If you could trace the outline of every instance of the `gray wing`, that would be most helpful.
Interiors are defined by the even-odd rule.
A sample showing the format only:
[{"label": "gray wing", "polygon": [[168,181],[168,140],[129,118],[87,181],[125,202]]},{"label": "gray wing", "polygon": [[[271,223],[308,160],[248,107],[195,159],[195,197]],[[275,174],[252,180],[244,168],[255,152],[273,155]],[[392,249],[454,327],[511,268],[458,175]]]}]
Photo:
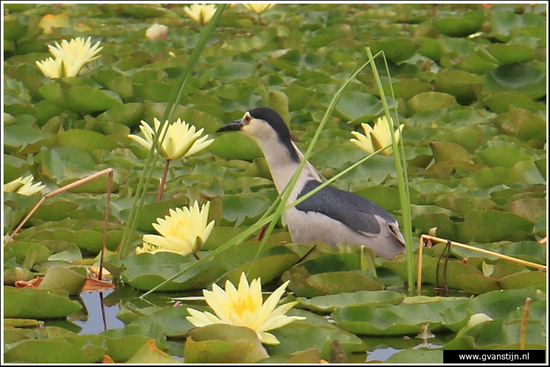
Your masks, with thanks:
[{"label": "gray wing", "polygon": [[[380,234],[380,226],[375,216],[381,217],[386,221],[393,231],[398,227],[398,223],[390,213],[371,201],[352,193],[346,192],[330,186],[326,186],[301,203],[297,205],[295,209],[306,212],[317,212],[339,221],[351,228],[359,232],[372,236]],[[322,183],[310,180],[306,184],[298,196],[298,198],[313,190]],[[396,237],[402,237],[400,233]]]}]

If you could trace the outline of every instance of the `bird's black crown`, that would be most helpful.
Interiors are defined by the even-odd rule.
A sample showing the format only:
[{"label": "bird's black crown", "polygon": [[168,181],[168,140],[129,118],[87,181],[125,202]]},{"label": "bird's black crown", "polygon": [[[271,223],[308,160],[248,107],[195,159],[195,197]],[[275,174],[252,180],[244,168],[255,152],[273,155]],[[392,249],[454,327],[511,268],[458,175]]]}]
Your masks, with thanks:
[{"label": "bird's black crown", "polygon": [[282,142],[291,141],[290,132],[282,117],[278,113],[272,109],[267,107],[260,107],[252,109],[248,112],[252,117],[257,119],[261,119],[267,122],[277,133]]},{"label": "bird's black crown", "polygon": [[277,134],[278,138],[287,149],[291,158],[297,162],[299,162],[299,158],[295,149],[293,145],[292,145],[290,132],[286,124],[281,116],[277,112],[270,108],[266,107],[257,107],[248,111],[250,115],[254,118],[263,120],[267,122],[273,129]]}]

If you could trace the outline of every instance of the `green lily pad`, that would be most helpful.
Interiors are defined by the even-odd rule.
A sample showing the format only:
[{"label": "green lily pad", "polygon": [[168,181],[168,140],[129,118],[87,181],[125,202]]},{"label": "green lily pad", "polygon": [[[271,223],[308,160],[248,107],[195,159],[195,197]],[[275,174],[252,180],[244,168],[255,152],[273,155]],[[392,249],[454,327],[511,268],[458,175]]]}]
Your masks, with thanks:
[{"label": "green lily pad", "polygon": [[261,278],[261,284],[267,284],[280,277],[282,273],[300,260],[299,256],[291,250],[283,246],[279,245],[271,246],[265,249],[262,253],[258,254],[260,242],[248,242],[241,244],[235,245],[219,254],[215,260],[218,264],[227,269],[228,273],[219,279],[217,283],[223,286],[228,279],[234,284],[238,284],[241,273],[245,272],[250,279]]},{"label": "green lily pad", "polygon": [[250,161],[258,157],[262,157],[262,152],[255,142],[249,138],[243,135],[235,133],[229,133],[218,136],[208,148],[213,153],[219,157],[225,159],[237,159]]},{"label": "green lily pad", "polygon": [[259,217],[262,214],[268,209],[269,205],[267,201],[259,197],[247,196],[241,194],[239,195],[226,195],[221,198],[223,219],[229,223],[222,221],[221,225],[226,225],[233,224],[237,225],[246,224],[253,224]]},{"label": "green lily pad", "polygon": [[28,288],[18,289],[11,287],[4,287],[4,317],[11,318],[22,318],[51,319],[65,317],[75,312],[79,311],[82,307],[77,301],[72,301],[66,296],[61,296],[47,290],[29,289]]},{"label": "green lily pad", "polygon": [[364,290],[374,291],[383,289],[383,284],[377,279],[371,270],[359,270],[359,255],[350,253],[348,254],[331,254],[322,256],[305,262],[292,268],[283,274],[282,280],[291,280],[288,288],[299,296],[310,297],[347,292],[354,292]]},{"label": "green lily pad", "polygon": [[40,151],[40,147],[52,145],[53,141],[52,136],[41,131],[30,127],[15,125],[10,126],[5,126],[3,130],[4,144],[4,148],[6,152],[16,152],[24,154],[31,154]]},{"label": "green lily pad", "polygon": [[544,118],[525,109],[511,108],[505,113],[501,114],[494,120],[494,124],[502,130],[502,131],[523,141],[527,141],[533,139],[541,141],[546,141],[546,122]]},{"label": "green lily pad", "polygon": [[446,142],[430,141],[430,147],[433,152],[433,156],[436,162],[446,161],[447,160],[457,160],[461,161],[472,162],[469,152],[461,146],[457,144],[450,142]]},{"label": "green lily pad", "polygon": [[456,277],[456,280],[458,287],[468,294],[481,294],[501,289],[498,281],[490,277],[485,276],[482,274],[461,274]]},{"label": "green lily pad", "polygon": [[127,363],[155,363],[159,364],[174,363],[178,363],[178,360],[174,357],[173,357],[157,348],[154,340],[150,340],[137,351],[132,357],[127,360]]},{"label": "green lily pad", "polygon": [[407,103],[410,109],[415,113],[419,113],[428,111],[441,110],[457,103],[455,97],[449,94],[439,92],[431,91],[418,94],[411,98]]},{"label": "green lily pad", "polygon": [[43,279],[38,288],[38,289],[51,290],[56,290],[68,292],[69,295],[78,295],[82,290],[87,278],[86,270],[82,268],[70,268],[62,266],[51,266],[47,271]]},{"label": "green lily pad", "polygon": [[497,167],[510,168],[516,165],[518,162],[528,160],[533,160],[534,157],[526,150],[511,144],[509,145],[501,145],[493,146],[478,150],[476,156],[480,158],[484,163],[491,167]]},{"label": "green lily pad", "polygon": [[129,127],[130,129],[134,129],[138,127],[145,111],[145,106],[141,103],[126,103],[126,104],[114,107],[106,111],[97,117],[97,121],[113,122],[117,123],[122,124]]},{"label": "green lily pad", "polygon": [[533,55],[534,49],[528,45],[524,44],[510,44],[494,43],[486,46],[485,52],[489,53],[490,57],[497,61],[500,65],[504,65],[516,63],[519,63],[528,59]]},{"label": "green lily pad", "polygon": [[123,328],[113,329],[109,329],[98,334],[103,340],[103,345],[106,345],[108,349],[107,354],[116,362],[123,362],[127,361],[139,351],[146,344],[154,340],[156,347],[163,351],[167,349],[166,341],[164,331],[159,325],[144,326],[140,325],[128,325]]},{"label": "green lily pad", "polygon": [[114,142],[102,134],[92,131],[73,129],[57,135],[57,141],[60,146],[70,146],[78,148],[90,153],[94,150],[98,149],[110,151],[118,147],[118,144]]},{"label": "green lily pad", "polygon": [[91,76],[93,80],[99,83],[104,87],[109,89],[118,95],[124,100],[132,98],[134,94],[133,88],[132,81],[131,77],[122,74],[113,70],[102,70],[97,72]]},{"label": "green lily pad", "polygon": [[525,109],[536,112],[545,110],[545,106],[534,101],[530,97],[518,92],[492,92],[484,95],[483,103],[489,107],[494,112],[499,114],[507,112],[511,109]]},{"label": "green lily pad", "polygon": [[432,363],[439,364],[443,364],[443,351],[439,349],[430,349],[421,348],[417,349],[408,349],[400,351],[388,357],[384,362],[393,364],[402,363],[410,363],[411,360],[417,361],[421,361],[426,364]]},{"label": "green lily pad", "polygon": [[538,14],[527,12],[523,14],[517,14],[511,10],[500,10],[493,13],[492,20],[492,29],[491,34],[498,40],[502,42],[507,42],[511,39],[513,34],[518,30],[540,26],[540,27],[544,27],[546,21]]},{"label": "green lily pad", "polygon": [[304,297],[297,297],[298,305],[295,307],[302,307],[317,312],[331,312],[338,308],[360,304],[378,304],[385,303],[398,304],[406,297],[400,293],[384,290],[386,291],[361,291],[349,293],[342,293],[330,295],[313,297],[308,299]]},{"label": "green lily pad", "polygon": [[73,341],[63,340],[59,338],[51,338],[44,340],[24,340],[12,348],[5,352],[4,357],[6,361],[34,363],[96,363],[101,362],[103,356],[107,350],[105,347],[91,344],[82,349],[79,345],[75,345]]},{"label": "green lily pad", "polygon": [[50,249],[46,246],[39,242],[31,241],[25,241],[15,240],[7,243],[4,247],[4,257],[7,259],[11,258],[15,258],[18,262],[22,264],[28,262],[32,259],[34,259],[31,263],[26,266],[29,270],[35,263],[39,263],[47,260],[51,253]]},{"label": "green lily pad", "polygon": [[477,95],[476,91],[480,91],[482,87],[482,83],[481,78],[464,71],[448,70],[437,72],[436,79],[437,87],[439,91],[455,96],[457,102],[463,105],[467,105],[476,100],[477,99]]},{"label": "green lily pad", "polygon": [[515,273],[500,279],[499,283],[503,289],[515,289],[528,287],[533,286],[545,286],[547,281],[546,276],[543,272],[537,271],[529,271],[527,272]]},{"label": "green lily pad", "polygon": [[459,16],[449,14],[444,12],[441,16],[437,16],[433,23],[434,28],[441,33],[449,37],[464,37],[476,32],[481,28],[485,14],[484,11],[478,10],[469,10]]},{"label": "green lily pad", "polygon": [[375,40],[368,42],[368,45],[372,50],[373,55],[381,51],[385,51],[384,52],[386,59],[391,61],[397,63],[404,61],[412,57],[416,51],[419,47],[419,44],[409,38],[401,37],[396,38],[386,39],[381,39]]},{"label": "green lily pad", "polygon": [[521,93],[535,100],[542,98],[546,95],[546,73],[524,64],[516,64],[502,65],[485,74],[483,82],[483,93],[494,92],[501,92],[512,91]]},{"label": "green lily pad", "polygon": [[[444,345],[442,349],[463,350],[493,350],[502,348],[512,350],[519,348],[520,344],[520,333],[521,322],[511,323],[506,322],[502,319],[496,319],[492,321],[481,323],[458,334],[456,338]],[[528,320],[526,325],[529,332],[526,333],[525,346],[526,350],[541,350],[545,349],[546,338],[545,335],[545,328],[540,321]]]},{"label": "green lily pad", "polygon": [[255,363],[267,358],[269,356],[259,340],[257,334],[251,329],[246,327],[223,324],[214,324],[194,329],[189,332],[189,336],[186,341],[184,351],[184,358],[187,363]]},{"label": "green lily pad", "polygon": [[[350,354],[354,352],[364,350],[364,344],[359,337],[351,333],[345,331],[323,320],[321,320],[313,324],[303,321],[296,321],[270,332],[281,342],[277,345],[267,345],[266,348],[270,355],[291,354],[309,348],[314,348],[320,353],[322,358],[328,360],[330,356],[330,343],[335,340],[339,342],[343,350],[346,354]],[[308,313],[302,310],[291,310],[288,314],[293,316],[298,315],[307,317]]]},{"label": "green lily pad", "polygon": [[[19,238],[29,240],[34,239],[42,241],[47,240],[64,241],[76,244],[80,248],[92,253],[97,254],[101,250],[104,226],[103,220],[99,220],[85,219],[81,220],[73,219],[66,219],[61,221],[49,222],[34,226],[23,231],[19,234]],[[123,233],[123,228],[120,224],[112,223],[107,223],[107,232],[106,247],[111,251],[115,251],[119,244]]]},{"label": "green lily pad", "polygon": [[[138,289],[148,291],[186,268],[192,263],[197,261],[192,255],[184,256],[172,253],[161,252],[156,254],[145,253],[127,257],[119,261],[111,261],[111,265],[106,265],[108,270],[109,266],[124,267],[120,277],[130,285]],[[216,264],[211,262],[201,262],[199,266],[195,267],[192,271],[187,272],[162,286],[159,290],[164,291],[188,290],[191,289],[203,288],[209,285],[226,271]]]},{"label": "green lily pad", "polygon": [[500,240],[515,240],[528,239],[529,235],[533,229],[533,223],[515,214],[493,210],[483,210],[479,211],[473,211],[465,215],[463,225],[459,227],[459,237],[458,241],[465,243],[469,243],[473,241],[483,243],[492,242]]},{"label": "green lily pad", "polygon": [[334,311],[332,315],[337,325],[344,330],[355,334],[366,335],[413,335],[418,333],[421,329],[423,325],[430,324],[430,330],[435,331],[443,329],[443,320],[440,314],[443,310],[455,307],[467,301],[463,299],[456,300],[444,300],[437,302],[431,302],[423,304],[407,304],[395,305],[383,304],[374,306],[370,305],[365,305],[345,306]]},{"label": "green lily pad", "polygon": [[[130,326],[137,325],[144,327],[150,327],[156,324],[161,326],[167,337],[174,338],[183,338],[187,332],[195,326],[186,319],[189,314],[187,311],[188,306],[184,304],[177,307],[162,308],[152,313],[138,317],[129,324]],[[188,307],[197,308],[194,305]]]}]

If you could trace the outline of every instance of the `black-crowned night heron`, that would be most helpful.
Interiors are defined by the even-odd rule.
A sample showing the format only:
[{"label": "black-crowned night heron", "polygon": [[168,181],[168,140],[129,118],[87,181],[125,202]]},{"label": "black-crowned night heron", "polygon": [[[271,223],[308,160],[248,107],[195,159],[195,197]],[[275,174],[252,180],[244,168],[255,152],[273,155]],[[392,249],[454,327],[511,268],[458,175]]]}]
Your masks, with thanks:
[{"label": "black-crowned night heron", "polygon": [[[399,229],[399,224],[391,214],[376,204],[360,196],[330,186],[326,186],[285,213],[285,219],[293,241],[299,243],[307,243],[318,241],[333,245],[343,241],[353,245],[362,245],[374,249],[378,256],[393,258],[396,254],[404,252],[404,239]],[[298,168],[303,155],[291,139],[290,132],[281,116],[270,108],[260,107],[246,112],[242,118],[231,122],[221,127],[216,131],[240,131],[254,140],[263,152],[276,188],[279,193],[283,191]],[[321,178],[312,165],[307,161],[288,199],[289,204],[321,184]]]}]

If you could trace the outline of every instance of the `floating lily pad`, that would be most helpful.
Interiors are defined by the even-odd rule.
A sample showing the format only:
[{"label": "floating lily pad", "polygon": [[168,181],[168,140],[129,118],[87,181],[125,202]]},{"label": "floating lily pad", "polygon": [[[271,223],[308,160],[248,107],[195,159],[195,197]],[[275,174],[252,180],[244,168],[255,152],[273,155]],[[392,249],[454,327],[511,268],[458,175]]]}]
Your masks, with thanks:
[{"label": "floating lily pad", "polygon": [[86,276],[87,274],[85,269],[76,267],[72,268],[68,268],[63,266],[52,266],[47,271],[38,288],[46,290],[55,290],[68,292],[69,295],[78,295],[82,290],[86,281]]},{"label": "floating lily pad", "polygon": [[477,95],[476,91],[481,91],[482,85],[481,78],[464,71],[447,70],[445,71],[441,71],[437,74],[436,79],[437,87],[439,91],[453,95],[460,104],[465,105],[469,104],[477,99]]},{"label": "floating lily pad", "polygon": [[248,242],[250,243],[239,244],[232,247],[218,255],[215,261],[229,272],[216,282],[220,285],[224,285],[227,280],[237,285],[242,272],[246,273],[250,279],[261,278],[261,284],[267,284],[280,277],[282,273],[300,260],[299,256],[291,250],[283,246],[277,245],[267,247],[264,252],[257,254],[260,247],[260,242]]},{"label": "floating lily pad", "polygon": [[544,118],[525,109],[510,108],[507,112],[500,115],[494,120],[495,125],[499,127],[502,131],[523,141],[534,139],[541,141],[546,141],[546,122]]},{"label": "floating lily pad", "polygon": [[407,38],[402,37],[398,37],[398,38],[374,40],[369,42],[368,45],[372,50],[373,55],[381,51],[384,51],[385,57],[389,60],[393,62],[398,63],[406,60],[413,56],[415,52],[418,48],[419,44],[412,40]]},{"label": "floating lily pad", "polygon": [[[350,354],[355,351],[359,351],[364,348],[363,343],[359,337],[334,326],[326,322],[315,325],[309,324],[304,321],[295,321],[283,327],[276,329],[271,332],[280,342],[281,344],[265,346],[270,355],[285,354],[290,354],[308,348],[315,348],[321,353],[321,357],[329,359],[330,350],[325,350],[326,343],[335,340],[339,342],[346,354]],[[302,316],[307,314],[303,311],[297,310],[291,314],[296,314]]]},{"label": "floating lily pad", "polygon": [[78,311],[83,307],[76,301],[72,301],[66,296],[62,296],[46,290],[28,289],[18,289],[11,287],[4,287],[4,317],[13,318],[25,318],[48,319],[53,319],[67,316]]},{"label": "floating lily pad", "polygon": [[483,243],[492,242],[500,240],[517,240],[528,239],[533,227],[533,223],[515,214],[493,210],[483,210],[481,211],[473,211],[465,215],[463,225],[459,227],[460,242],[467,243],[474,241]]},{"label": "floating lily pad", "polygon": [[504,113],[512,109],[525,109],[536,112],[545,110],[545,106],[536,102],[531,98],[519,92],[492,92],[485,95],[483,101],[492,111],[499,114]]},{"label": "floating lily pad", "polygon": [[536,100],[546,95],[546,73],[526,65],[517,63],[508,65],[502,65],[485,74],[484,78],[483,93],[513,91],[518,92]]},{"label": "floating lily pad", "polygon": [[230,133],[218,136],[212,144],[208,148],[211,152],[224,159],[232,159],[251,160],[262,155],[261,151],[255,142],[241,134]]},{"label": "floating lily pad", "polygon": [[375,306],[365,305],[348,306],[337,309],[331,314],[338,326],[345,330],[356,334],[367,335],[409,335],[418,333],[423,325],[430,324],[430,330],[435,331],[443,329],[443,320],[440,314],[443,310],[455,307],[467,301],[461,299],[457,300],[444,300],[437,302],[433,302],[422,304],[412,304],[392,305],[384,304]]},{"label": "floating lily pad", "polygon": [[456,100],[455,97],[449,94],[445,93],[431,91],[418,94],[411,98],[407,103],[410,109],[415,113],[419,113],[429,111],[437,110],[441,110],[448,107],[456,104]]},{"label": "floating lily pad", "polygon": [[476,32],[481,28],[483,21],[485,15],[483,11],[471,10],[460,15],[462,16],[451,15],[447,13],[443,13],[441,16],[437,16],[433,23],[434,28],[443,34],[449,37],[463,37]]},{"label": "floating lily pad", "polygon": [[283,274],[282,280],[291,280],[288,288],[299,296],[312,297],[347,292],[354,292],[364,290],[374,291],[383,289],[383,285],[380,280],[375,277],[372,271],[366,270],[359,270],[359,256],[355,254],[330,254],[310,260],[292,268]]},{"label": "floating lily pad", "polygon": [[404,299],[404,295],[393,291],[357,291],[359,292],[347,293],[341,293],[332,295],[320,296],[311,298],[299,297],[296,299],[299,302],[297,307],[303,307],[316,312],[332,312],[337,308],[359,304],[375,304],[388,303],[397,304]]},{"label": "floating lily pad", "polygon": [[[125,282],[138,289],[148,291],[186,268],[192,263],[197,261],[192,255],[184,256],[172,253],[165,252],[161,252],[156,254],[145,253],[128,257],[118,262],[110,262],[115,266],[124,268],[120,276]],[[158,289],[168,291],[185,290],[203,288],[209,285],[216,279],[226,271],[216,263],[202,261],[200,265],[169,282]]]},{"label": "floating lily pad", "polygon": [[258,338],[256,332],[246,327],[223,324],[214,324],[191,330],[185,344],[184,355],[186,362],[191,363],[218,363],[222,362],[237,363],[255,363],[267,358],[268,355]]}]

